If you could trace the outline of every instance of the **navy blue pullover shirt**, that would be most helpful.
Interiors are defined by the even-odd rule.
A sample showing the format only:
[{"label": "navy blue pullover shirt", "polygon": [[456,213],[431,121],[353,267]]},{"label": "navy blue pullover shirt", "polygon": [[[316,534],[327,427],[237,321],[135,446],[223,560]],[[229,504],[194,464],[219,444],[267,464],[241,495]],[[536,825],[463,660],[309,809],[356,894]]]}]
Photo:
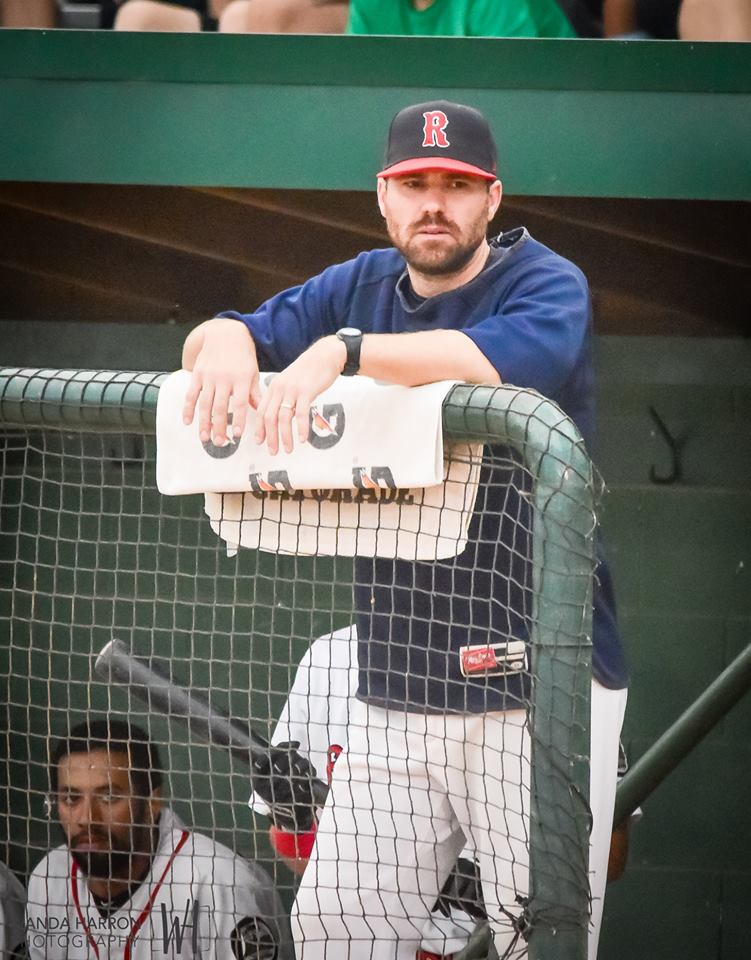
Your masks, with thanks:
[{"label": "navy blue pullover shirt", "polygon": [[[559,404],[577,425],[589,448],[594,424],[593,374],[591,352],[591,304],[586,279],[576,266],[533,239],[522,227],[491,240],[491,253],[484,271],[460,288],[421,301],[412,290],[402,256],[394,248],[366,252],[268,300],[253,314],[223,313],[246,323],[253,337],[261,370],[281,371],[315,341],[347,325],[369,333],[394,333],[446,329],[463,330],[495,367],[503,383],[532,388]],[[513,452],[495,447],[483,472],[467,548],[457,558],[429,563],[366,557],[355,558],[355,600],[359,640],[359,698],[376,705],[419,712],[481,712],[522,706],[529,696],[527,676],[465,678],[460,671],[460,647],[528,638],[530,613],[529,508],[524,492],[529,481]],[[616,622],[612,581],[605,561],[599,560],[593,592],[593,674],[598,681],[612,690],[626,686],[626,670]]]}]

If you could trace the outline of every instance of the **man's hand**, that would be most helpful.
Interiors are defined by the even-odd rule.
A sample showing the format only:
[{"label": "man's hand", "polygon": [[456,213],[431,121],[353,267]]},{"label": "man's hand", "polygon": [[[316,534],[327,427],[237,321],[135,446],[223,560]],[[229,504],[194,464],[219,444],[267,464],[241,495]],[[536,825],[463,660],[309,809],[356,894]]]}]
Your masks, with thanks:
[{"label": "man's hand", "polygon": [[245,324],[233,319],[214,318],[194,329],[185,340],[182,359],[183,368],[192,372],[191,383],[186,395],[183,411],[184,423],[191,424],[198,405],[200,438],[203,444],[211,440],[220,445],[226,442],[230,401],[232,406],[232,429],[234,438],[239,438],[244,430],[249,402],[256,409],[260,401],[259,373],[255,347],[251,336]]},{"label": "man's hand", "polygon": [[[201,441],[226,442],[227,414],[230,399],[233,407],[233,436],[239,439],[246,424],[248,402],[257,410],[255,442],[267,442],[269,453],[276,454],[281,446],[290,454],[294,444],[292,425],[294,420],[301,443],[308,440],[311,404],[340,376],[346,361],[346,345],[334,335],[325,336],[315,342],[283,371],[275,376],[261,398],[258,365],[254,343],[246,326],[237,320],[216,318],[197,327],[186,340],[183,352],[183,368],[194,371],[184,408],[184,421],[191,423],[198,402]],[[407,386],[412,386],[452,379],[474,383],[498,384],[502,380],[489,360],[465,333],[455,330],[436,330],[411,333],[364,335],[359,373],[374,379]]]},{"label": "man's hand", "polygon": [[333,383],[341,373],[346,360],[346,346],[336,336],[326,336],[314,343],[281,373],[273,378],[257,407],[256,428],[256,442],[260,444],[265,440],[272,455],[278,452],[280,439],[284,450],[289,454],[293,448],[292,423],[296,422],[300,442],[306,442],[309,431],[310,408],[314,400]]}]

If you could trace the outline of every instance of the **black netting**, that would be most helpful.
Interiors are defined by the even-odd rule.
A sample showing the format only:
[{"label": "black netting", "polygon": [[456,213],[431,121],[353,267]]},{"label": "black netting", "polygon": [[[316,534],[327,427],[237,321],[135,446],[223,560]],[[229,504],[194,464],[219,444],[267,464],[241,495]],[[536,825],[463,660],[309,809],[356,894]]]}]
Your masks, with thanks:
[{"label": "black netting", "polygon": [[[0,772],[8,832],[7,863],[24,879],[37,869],[32,928],[32,956],[60,956],[67,935],[124,950],[136,922],[140,855],[157,850],[154,783],[133,773],[156,762],[123,758],[122,732],[78,729],[88,746],[63,747],[50,779],[50,754],[71,729],[107,719],[138,725],[160,753],[162,803],[206,845],[190,853],[214,899],[176,885],[163,913],[154,908],[131,942],[175,945],[177,935],[190,955],[271,957],[299,883],[269,846],[268,826],[303,833],[320,817],[318,846],[301,884],[292,927],[298,939],[340,945],[330,956],[369,956],[370,940],[453,954],[495,929],[499,955],[522,956],[536,928],[586,930],[588,915],[586,766],[588,749],[593,507],[589,464],[560,414],[542,399],[526,393],[517,412],[508,390],[486,410],[456,405],[453,434],[497,439],[500,421],[521,439],[486,445],[467,546],[457,555],[430,563],[384,557],[296,556],[242,549],[233,556],[209,526],[200,496],[162,497],[155,489],[153,436],[8,427],[0,439],[3,484],[0,490],[0,673],[7,688],[1,723],[8,754]],[[115,653],[130,656],[196,695],[192,727],[177,715],[177,701],[147,700],[129,682],[127,659],[94,670],[95,657],[115,638]],[[76,904],[61,822],[76,852],[78,896],[85,898],[88,874],[127,882],[93,884],[102,896]],[[376,484],[359,498],[390,512],[402,510],[404,499]],[[311,795],[321,800],[335,760],[334,805],[311,810]],[[479,466],[480,448],[456,442],[455,461]],[[77,763],[93,756],[109,760],[110,791],[103,790],[101,765]],[[133,796],[126,817],[116,805],[128,788]],[[276,896],[256,867],[266,870],[282,897]],[[270,758],[263,742],[284,743]],[[178,841],[183,826],[168,824]],[[524,419],[523,431],[505,421]],[[60,857],[43,859],[62,844]]]}]

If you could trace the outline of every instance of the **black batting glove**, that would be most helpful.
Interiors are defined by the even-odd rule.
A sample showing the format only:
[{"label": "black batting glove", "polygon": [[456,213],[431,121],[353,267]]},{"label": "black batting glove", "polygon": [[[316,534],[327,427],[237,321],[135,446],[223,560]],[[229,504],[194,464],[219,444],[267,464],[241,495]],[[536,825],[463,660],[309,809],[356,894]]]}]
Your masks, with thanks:
[{"label": "black batting glove", "polygon": [[316,771],[310,762],[298,752],[299,742],[286,742],[270,747],[265,755],[253,760],[251,767],[253,789],[269,806],[271,819],[278,828],[287,832],[298,833],[310,832],[316,820],[316,807],[313,784],[316,778]]},{"label": "black batting glove", "polygon": [[434,906],[433,911],[439,911],[448,918],[452,910],[461,910],[476,920],[487,920],[487,916],[480,879],[479,864],[466,858],[460,857],[446,881]]}]

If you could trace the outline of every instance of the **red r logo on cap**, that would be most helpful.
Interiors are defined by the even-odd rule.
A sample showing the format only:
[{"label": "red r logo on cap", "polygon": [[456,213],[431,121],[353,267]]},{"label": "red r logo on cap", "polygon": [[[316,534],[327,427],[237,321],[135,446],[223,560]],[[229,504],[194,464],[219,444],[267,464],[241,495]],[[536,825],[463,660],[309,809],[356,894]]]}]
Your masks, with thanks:
[{"label": "red r logo on cap", "polygon": [[423,114],[425,120],[423,147],[429,147],[433,146],[441,148],[447,148],[450,144],[445,132],[445,130],[449,122],[448,118],[443,111],[437,110],[435,111],[428,111]]}]

